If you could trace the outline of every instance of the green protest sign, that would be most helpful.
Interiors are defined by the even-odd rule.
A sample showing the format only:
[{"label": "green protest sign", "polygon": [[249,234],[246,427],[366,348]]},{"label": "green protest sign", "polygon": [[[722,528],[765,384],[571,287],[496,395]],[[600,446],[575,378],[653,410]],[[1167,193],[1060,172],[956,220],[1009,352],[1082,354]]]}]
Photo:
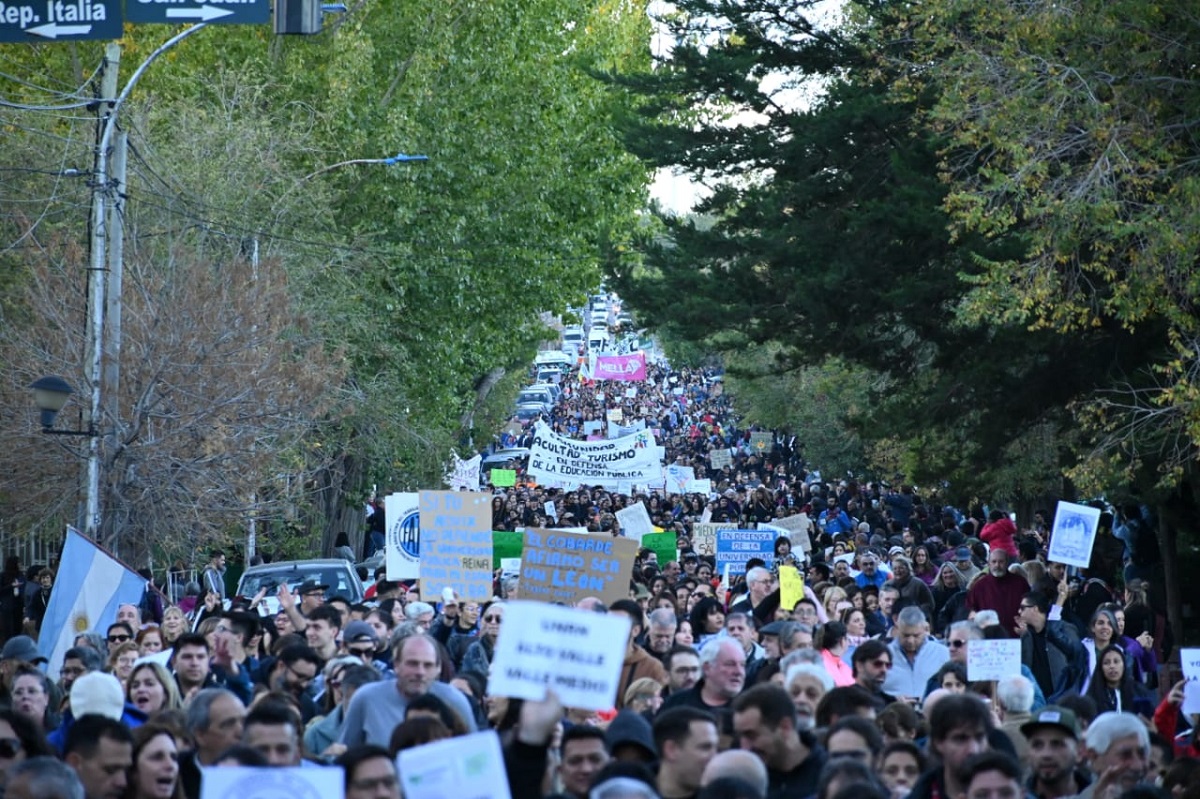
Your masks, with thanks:
[{"label": "green protest sign", "polygon": [[504,558],[521,558],[524,542],[524,532],[493,531],[493,568],[498,570],[501,566],[500,561]]},{"label": "green protest sign", "polygon": [[516,485],[516,471],[507,469],[491,469],[489,480],[494,487],[512,487]]},{"label": "green protest sign", "polygon": [[645,534],[642,538],[641,545],[657,553],[659,567],[660,571],[669,561],[676,560],[677,544],[677,535],[673,532]]}]

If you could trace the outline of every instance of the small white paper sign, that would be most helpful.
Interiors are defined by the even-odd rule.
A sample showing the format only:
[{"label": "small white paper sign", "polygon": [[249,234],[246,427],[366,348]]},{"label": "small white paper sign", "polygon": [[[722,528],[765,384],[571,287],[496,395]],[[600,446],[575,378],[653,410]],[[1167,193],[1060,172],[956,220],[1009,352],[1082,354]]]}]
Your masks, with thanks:
[{"label": "small white paper sign", "polygon": [[500,558],[500,564],[502,577],[519,576],[521,568],[521,558]]},{"label": "small white paper sign", "polygon": [[636,540],[640,543],[643,536],[654,533],[654,528],[646,506],[641,502],[634,502],[633,504],[616,512],[616,517],[625,536]]},{"label": "small white paper sign", "polygon": [[605,392],[596,392],[595,397],[596,401],[600,402],[604,402],[606,398]]},{"label": "small white paper sign", "polygon": [[631,399],[636,398],[637,394],[637,387],[630,387],[625,389],[624,397]]},{"label": "small white paper sign", "polygon": [[712,483],[711,479],[693,479],[687,484],[686,493],[708,494],[712,493]]},{"label": "small white paper sign", "polygon": [[1184,699],[1181,705],[1181,710],[1185,715],[1200,714],[1200,681],[1190,680],[1184,685]]},{"label": "small white paper sign", "polygon": [[544,511],[547,517],[557,521],[558,517],[556,507],[554,501],[546,501],[544,504]]},{"label": "small white paper sign", "polygon": [[201,786],[200,799],[275,799],[279,797],[320,797],[324,799],[342,799],[344,795],[344,780],[341,768],[263,767],[222,767],[218,768],[205,768]]},{"label": "small white paper sign", "polygon": [[1101,511],[1097,508],[1059,501],[1056,509],[1048,553],[1048,561],[1084,568],[1089,566],[1092,550],[1096,539]]},{"label": "small white paper sign", "polygon": [[496,646],[488,683],[492,695],[537,700],[544,699],[547,687],[554,689],[564,706],[590,710],[606,710],[614,707],[623,659],[631,625],[629,618],[623,614],[607,615],[539,602],[519,600],[507,603],[504,621]]},{"label": "small white paper sign", "polygon": [[[495,731],[486,731],[435,742],[404,750],[397,754],[396,763],[405,799],[444,799],[448,797],[471,797],[475,799],[511,799],[499,737]],[[341,779],[341,769],[328,769],[337,775]]]},{"label": "small white paper sign", "polygon": [[968,680],[973,682],[998,680],[1021,674],[1021,643],[1019,639],[1003,639],[999,640],[969,640],[967,647],[967,662]]},{"label": "small white paper sign", "polygon": [[595,420],[591,421],[583,421],[583,432],[586,434],[594,434],[601,431],[603,424],[600,420]]},{"label": "small white paper sign", "polygon": [[1181,706],[1181,711],[1186,715],[1200,712],[1200,648],[1182,648],[1180,652],[1181,664],[1184,678],[1186,682],[1184,688],[1184,700]]}]

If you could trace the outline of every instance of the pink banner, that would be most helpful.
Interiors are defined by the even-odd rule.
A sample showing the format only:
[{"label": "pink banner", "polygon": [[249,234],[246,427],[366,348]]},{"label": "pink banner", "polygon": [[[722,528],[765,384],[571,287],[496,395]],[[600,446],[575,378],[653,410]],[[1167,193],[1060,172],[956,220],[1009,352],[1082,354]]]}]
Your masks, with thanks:
[{"label": "pink banner", "polygon": [[639,352],[634,354],[624,355],[605,355],[597,357],[594,378],[598,380],[627,381],[632,382],[646,380],[646,365],[644,353]]}]

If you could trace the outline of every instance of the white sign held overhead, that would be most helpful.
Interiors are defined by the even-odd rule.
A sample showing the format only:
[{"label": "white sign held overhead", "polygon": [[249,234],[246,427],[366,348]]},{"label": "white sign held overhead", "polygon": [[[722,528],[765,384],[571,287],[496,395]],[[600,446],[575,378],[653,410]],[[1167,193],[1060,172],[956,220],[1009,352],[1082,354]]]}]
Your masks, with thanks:
[{"label": "white sign held overhead", "polygon": [[452,460],[450,470],[444,477],[445,484],[456,490],[478,490],[480,483],[480,471],[482,459],[482,455],[478,454],[466,461],[461,460],[456,453],[452,453]]},{"label": "white sign held overhead", "polygon": [[[511,799],[499,737],[495,731],[491,730],[434,742],[400,751],[395,760],[405,799],[446,799],[450,797],[461,797],[473,799]],[[341,769],[333,769],[336,774],[341,775]]]},{"label": "white sign held overhead", "polygon": [[992,640],[981,639],[968,641],[967,652],[967,663],[968,681],[990,681],[1004,679],[1021,673],[1021,643],[1019,639],[1006,639]]},{"label": "white sign held overhead", "polygon": [[388,580],[417,579],[420,575],[420,546],[419,495],[415,493],[395,493],[385,497],[384,506],[387,529],[386,540],[386,568]]},{"label": "white sign held overhead", "polygon": [[547,687],[554,689],[564,706],[590,710],[605,710],[614,707],[625,649],[612,644],[628,640],[631,620],[622,614],[605,615],[541,602],[515,601],[507,604],[504,621],[495,649],[488,685],[491,695],[537,700],[544,699]]},{"label": "white sign held overhead", "polygon": [[1088,568],[1097,535],[1100,513],[1099,508],[1059,501],[1056,509],[1048,553],[1048,561],[1084,568]]},{"label": "white sign held overhead", "polygon": [[640,543],[643,536],[655,532],[653,524],[646,507],[642,502],[636,501],[627,507],[617,511],[615,515],[623,533],[626,537],[634,539]]},{"label": "white sign held overhead", "polygon": [[580,441],[557,434],[544,423],[539,421],[535,428],[529,459],[528,474],[541,484],[555,484],[570,488],[586,485],[615,489],[623,483],[648,482],[661,476],[661,457],[657,454],[660,450],[651,431],[643,430],[627,437],[598,441]]},{"label": "white sign held overhead", "polygon": [[237,766],[205,769],[200,788],[200,799],[278,799],[285,796],[294,799],[342,799],[344,795],[344,780],[341,769],[292,767],[248,767]]}]

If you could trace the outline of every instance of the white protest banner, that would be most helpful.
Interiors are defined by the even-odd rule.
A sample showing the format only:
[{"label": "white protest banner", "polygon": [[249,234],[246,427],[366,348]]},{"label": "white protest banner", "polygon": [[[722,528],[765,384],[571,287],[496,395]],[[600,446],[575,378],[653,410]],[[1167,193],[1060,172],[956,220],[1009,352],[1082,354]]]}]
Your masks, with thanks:
[{"label": "white protest banner", "polygon": [[615,515],[623,533],[627,537],[640,542],[643,536],[655,532],[650,516],[646,507],[642,502],[636,501],[627,507],[617,511]]},{"label": "white protest banner", "polygon": [[443,589],[448,587],[457,590],[462,600],[481,602],[490,600],[493,594],[492,575],[493,546],[491,508],[491,493],[479,492],[423,491],[419,494],[420,542],[420,592],[422,600],[435,603],[441,599]]},{"label": "white protest banner", "polygon": [[558,517],[557,510],[555,504],[552,500],[549,500],[544,503],[544,511],[547,517],[557,521]]},{"label": "white protest banner", "polygon": [[794,515],[771,520],[772,526],[786,530],[785,534],[792,542],[793,549],[800,548],[806,553],[811,551],[811,541],[810,534],[813,524],[805,512]]},{"label": "white protest banner", "polygon": [[723,468],[732,465],[732,456],[728,449],[721,448],[710,451],[709,456],[710,465],[715,470]]},{"label": "white protest banner", "polygon": [[420,550],[419,500],[418,493],[395,493],[385,497],[384,504],[387,529],[386,540],[386,570],[388,579],[393,581],[419,578]]},{"label": "white protest banner", "polygon": [[712,493],[712,483],[711,479],[693,479],[686,485],[686,492],[690,494],[693,493],[707,495]]},{"label": "white protest banner", "polygon": [[1184,701],[1181,706],[1181,711],[1187,715],[1200,713],[1200,648],[1182,648],[1180,652],[1180,659],[1184,678],[1186,682],[1184,688]]},{"label": "white protest banner", "polygon": [[478,490],[480,483],[480,471],[482,459],[482,455],[478,454],[466,461],[461,460],[456,453],[452,453],[452,460],[451,471],[444,478],[445,484],[456,490]]},{"label": "white protest banner", "polygon": [[341,799],[345,796],[343,770],[336,768],[267,767],[249,767],[236,766],[206,769],[200,787],[200,799],[278,799],[285,796],[294,799]]},{"label": "white protest banner", "polygon": [[[406,799],[445,799],[449,797],[469,797],[473,799],[511,799],[502,750],[498,735],[493,729],[468,735],[433,742],[400,751],[396,757],[396,768],[401,780],[402,794]],[[341,780],[341,769],[331,769]],[[290,795],[297,799],[308,799],[308,797]]]},{"label": "white protest banner", "polygon": [[666,467],[665,478],[666,488],[669,493],[680,494],[685,493],[689,483],[695,479],[695,473],[693,468],[675,464],[671,464]]},{"label": "white protest banner", "polygon": [[1101,513],[1100,509],[1068,502],[1058,501],[1049,546],[1048,561],[1084,568],[1089,566],[1092,550],[1097,536],[1099,519]]},{"label": "white protest banner", "polygon": [[528,474],[540,483],[555,481],[557,485],[572,488],[584,485],[605,487],[614,490],[622,483],[650,482],[661,477],[661,457],[656,454],[661,451],[650,431],[642,430],[630,436],[610,440],[594,441],[579,441],[556,434],[543,422],[539,421],[535,428],[529,459]]},{"label": "white protest banner", "polygon": [[994,640],[978,639],[968,641],[967,650],[967,664],[968,680],[972,682],[1001,680],[1021,673],[1021,643],[1019,639],[1002,639]]},{"label": "white protest banner", "polygon": [[[711,522],[712,514],[712,509],[710,505],[706,505],[702,514],[700,518],[700,523],[707,524]],[[715,533],[713,537],[715,543]]]},{"label": "white protest banner", "polygon": [[625,390],[624,396],[629,399],[633,399],[637,397],[637,387],[630,387]]},{"label": "white protest banner", "polygon": [[619,422],[623,421],[624,416],[623,409],[619,408],[611,408],[606,413],[606,418],[609,423]]},{"label": "white protest banner", "polygon": [[516,558],[506,557],[500,559],[500,567],[502,577],[512,577],[519,576],[521,570],[522,558]]},{"label": "white protest banner", "polygon": [[554,689],[564,706],[590,710],[605,710],[614,707],[625,649],[613,643],[628,641],[631,620],[624,614],[607,615],[544,603],[519,600],[507,603],[504,621],[496,645],[488,682],[489,693],[493,695],[536,700],[544,699],[547,686]]},{"label": "white protest banner", "polygon": [[584,421],[582,427],[584,434],[591,434],[600,432],[603,426],[603,422],[598,420],[592,420],[590,421]]}]

